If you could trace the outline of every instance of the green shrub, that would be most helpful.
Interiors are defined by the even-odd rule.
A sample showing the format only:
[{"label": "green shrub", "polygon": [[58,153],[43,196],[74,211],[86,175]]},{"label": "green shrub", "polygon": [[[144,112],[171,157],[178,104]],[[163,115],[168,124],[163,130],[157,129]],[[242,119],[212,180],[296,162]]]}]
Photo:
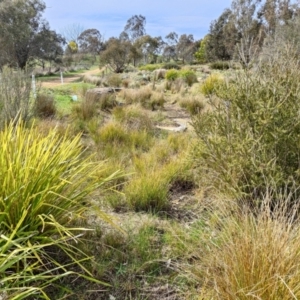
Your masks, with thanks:
[{"label": "green shrub", "polygon": [[33,106],[34,104],[31,98],[31,85],[32,85],[30,76],[25,72],[20,70],[16,71],[7,67],[4,67],[0,75],[1,76],[0,85],[0,126],[11,120],[14,120],[18,115],[23,120],[27,121],[32,116],[33,112]]},{"label": "green shrub", "polygon": [[139,70],[144,71],[151,71],[151,72],[157,69],[160,69],[161,67],[161,65],[159,64],[149,64],[145,65],[141,66],[140,65]]},{"label": "green shrub", "polygon": [[211,75],[205,79],[201,86],[201,91],[205,96],[209,97],[216,93],[216,91],[220,85],[222,85],[224,81],[222,77],[220,75],[216,74],[213,74]]},{"label": "green shrub", "polygon": [[187,86],[191,86],[195,83],[199,81],[198,80],[195,72],[191,70],[185,69],[184,69],[180,71],[179,76],[183,78],[184,78],[185,82],[189,85]]},{"label": "green shrub", "polygon": [[205,177],[219,189],[223,188],[241,197],[246,197],[252,205],[259,203],[259,199],[271,188],[277,191],[289,189],[299,182],[299,142],[300,126],[299,109],[300,85],[298,79],[300,75],[300,62],[296,59],[289,59],[283,57],[275,60],[269,60],[258,65],[256,72],[239,72],[235,80],[216,89],[215,93],[221,99],[213,110],[208,111],[194,118],[193,122],[195,130],[200,140],[197,155],[201,162],[201,168],[207,170]]},{"label": "green shrub", "polygon": [[167,69],[168,70],[173,69],[180,70],[181,68],[177,63],[169,62],[167,63],[165,63],[162,67],[163,69]]},{"label": "green shrub", "polygon": [[166,72],[165,76],[165,79],[169,81],[175,81],[180,75],[179,71],[175,69],[170,69]]},{"label": "green shrub", "polygon": [[215,61],[217,62],[213,62],[209,64],[209,65],[211,69],[220,70],[226,70],[230,68],[230,66],[229,62],[225,61]]},{"label": "green shrub", "polygon": [[39,93],[36,98],[35,100],[35,104],[34,111],[35,115],[41,118],[46,118],[55,116],[57,110],[56,108],[56,104],[53,95]]},{"label": "green shrub", "polygon": [[57,135],[55,128],[45,135],[38,134],[37,128],[26,129],[23,125],[11,125],[0,132],[0,141],[2,148],[0,155],[0,228],[1,232],[0,247],[0,264],[1,268],[0,277],[0,294],[9,293],[9,299],[22,299],[30,295],[36,297],[45,293],[45,289],[53,284],[52,288],[58,289],[61,278],[69,275],[82,276],[94,280],[92,274],[85,269],[82,262],[92,260],[89,256],[79,250],[76,243],[88,229],[78,225],[79,220],[82,220],[92,204],[89,201],[88,196],[110,178],[99,179],[97,175],[101,170],[102,164],[93,164],[90,157],[83,159],[79,135],[70,140],[65,136]]}]

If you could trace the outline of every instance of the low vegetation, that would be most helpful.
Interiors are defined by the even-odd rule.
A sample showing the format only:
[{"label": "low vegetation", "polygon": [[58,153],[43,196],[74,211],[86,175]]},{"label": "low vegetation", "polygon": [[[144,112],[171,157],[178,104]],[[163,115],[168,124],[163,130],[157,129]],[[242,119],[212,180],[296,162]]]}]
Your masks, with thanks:
[{"label": "low vegetation", "polygon": [[[144,70],[122,74],[101,74],[88,82],[74,82],[49,88],[41,87],[36,95],[28,94],[28,120],[19,110],[3,122],[0,138],[3,150],[0,155],[2,188],[0,193],[1,219],[1,255],[0,296],[5,299],[30,299],[35,298],[62,299],[68,296],[77,299],[169,299],[247,299],[251,297],[262,299],[296,299],[300,297],[298,263],[299,257],[299,209],[298,134],[299,62],[290,47],[278,57],[263,59],[250,71],[246,69],[214,70],[209,66],[195,66],[164,70],[160,63],[154,71],[146,65]],[[101,86],[123,87],[100,97],[86,91],[100,82]],[[7,76],[16,76],[8,68]],[[7,116],[3,108],[0,115]]]}]

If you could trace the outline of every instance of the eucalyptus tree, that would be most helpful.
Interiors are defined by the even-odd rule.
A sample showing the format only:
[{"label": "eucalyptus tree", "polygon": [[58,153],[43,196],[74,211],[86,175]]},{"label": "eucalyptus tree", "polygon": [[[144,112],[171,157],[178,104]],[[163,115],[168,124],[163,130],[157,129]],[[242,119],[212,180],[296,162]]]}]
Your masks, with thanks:
[{"label": "eucalyptus tree", "polygon": [[146,26],[146,17],[141,15],[135,15],[128,19],[126,24],[124,28],[124,31],[127,35],[130,41],[134,42],[139,38],[145,35],[146,33],[145,24]]},{"label": "eucalyptus tree", "polygon": [[178,58],[182,60],[183,64],[184,63],[188,62],[189,63],[193,61],[195,52],[196,52],[196,43],[195,43],[193,35],[182,34],[179,38],[178,42],[176,46],[176,53]]},{"label": "eucalyptus tree", "polygon": [[46,7],[45,3],[41,0],[0,0],[0,67],[6,64],[24,69],[29,61],[37,58],[41,58],[45,54],[42,49],[47,52],[49,51],[45,45],[52,42],[56,45],[63,42],[63,38],[54,31],[50,31],[48,22],[42,18],[42,14]]},{"label": "eucalyptus tree", "polygon": [[177,57],[176,46],[178,42],[178,34],[175,32],[171,32],[165,37],[166,41],[165,46],[163,52],[163,57],[168,61],[172,60],[170,59],[177,60]]},{"label": "eucalyptus tree", "polygon": [[260,8],[261,0],[233,0],[231,7],[231,15],[232,21],[236,30],[238,34],[238,41],[236,47],[236,53],[239,60],[242,64],[246,68],[250,67],[255,58],[257,57],[261,46],[262,46],[264,36],[262,31],[261,20],[257,16]]},{"label": "eucalyptus tree", "polygon": [[105,44],[105,50],[100,53],[100,59],[101,63],[106,64],[107,64],[112,68],[115,73],[122,73],[126,67],[130,62],[132,57],[131,58],[132,44],[128,41],[123,41],[117,38],[110,38]]},{"label": "eucalyptus tree", "polygon": [[95,54],[93,55],[99,54],[102,49],[103,51],[103,47],[104,41],[103,43],[103,38],[99,30],[92,28],[93,29],[88,29],[83,31],[78,38],[78,41],[79,51],[84,53]]}]

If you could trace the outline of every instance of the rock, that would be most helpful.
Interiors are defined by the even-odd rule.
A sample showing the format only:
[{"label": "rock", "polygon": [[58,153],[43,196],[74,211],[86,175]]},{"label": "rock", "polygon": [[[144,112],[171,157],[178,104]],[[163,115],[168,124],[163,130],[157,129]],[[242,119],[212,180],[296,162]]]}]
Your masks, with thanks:
[{"label": "rock", "polygon": [[87,90],[87,93],[98,94],[100,95],[105,94],[118,92],[122,90],[122,88],[114,88],[110,87],[107,87],[103,88],[95,88]]},{"label": "rock", "polygon": [[115,88],[108,87],[104,88],[95,88],[87,90],[86,95],[88,97],[92,95],[95,97],[95,100],[100,100],[102,96],[109,94],[112,94],[118,92],[122,90],[122,88]]}]

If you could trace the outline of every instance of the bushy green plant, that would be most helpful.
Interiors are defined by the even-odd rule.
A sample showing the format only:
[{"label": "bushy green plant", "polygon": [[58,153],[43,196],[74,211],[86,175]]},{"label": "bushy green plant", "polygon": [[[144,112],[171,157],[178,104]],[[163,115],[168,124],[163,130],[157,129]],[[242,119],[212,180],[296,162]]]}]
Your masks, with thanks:
[{"label": "bushy green plant", "polygon": [[181,68],[177,63],[171,62],[167,62],[169,63],[165,63],[162,67],[163,69],[167,69],[168,70],[173,69],[180,70]]},{"label": "bushy green plant", "polygon": [[165,76],[165,79],[169,81],[175,81],[180,75],[179,71],[175,69],[170,69],[166,72]]},{"label": "bushy green plant", "polygon": [[201,161],[201,168],[207,170],[206,177],[211,183],[215,183],[218,188],[224,187],[228,190],[250,199],[252,204],[259,200],[266,191],[267,187],[271,187],[278,191],[290,187],[299,182],[299,139],[300,129],[299,108],[300,85],[297,79],[300,75],[299,70],[299,61],[295,59],[288,59],[288,56],[261,62],[257,67],[256,72],[239,72],[235,80],[220,86],[214,90],[217,96],[221,99],[213,110],[208,111],[194,118],[193,124],[200,141],[198,149],[200,155],[196,155]]},{"label": "bushy green plant", "polygon": [[1,268],[0,277],[0,295],[3,296],[3,292],[8,294],[10,299],[22,299],[30,295],[45,295],[45,288],[51,285],[58,287],[60,278],[73,274],[78,270],[77,276],[83,276],[92,280],[92,275],[84,267],[83,262],[91,259],[89,256],[79,250],[76,245],[80,238],[88,229],[77,225],[79,220],[83,219],[91,204],[86,197],[110,178],[104,178],[100,179],[96,176],[101,169],[101,164],[93,164],[90,157],[83,160],[79,135],[70,140],[65,136],[57,135],[55,128],[45,135],[38,134],[38,128],[34,127],[28,129],[19,124],[15,126],[11,124],[0,131],[0,141],[2,148],[0,155],[0,227],[1,231],[0,248],[0,264]]},{"label": "bushy green plant", "polygon": [[224,82],[223,78],[218,74],[211,74],[210,76],[205,79],[201,86],[201,91],[205,96],[209,97],[216,93],[216,91],[220,85]]},{"label": "bushy green plant", "polygon": [[139,70],[144,71],[153,71],[157,69],[160,69],[161,67],[161,65],[159,64],[148,64],[146,65],[141,66],[140,65]]},{"label": "bushy green plant", "polygon": [[146,174],[137,176],[131,179],[129,183],[125,188],[124,192],[126,197],[126,200],[129,204],[132,209],[136,211],[147,211],[155,213],[161,211],[168,209],[169,205],[168,200],[168,185],[165,179],[161,176],[159,176],[159,172],[153,172],[150,174]]},{"label": "bushy green plant", "polygon": [[14,119],[18,116],[26,121],[32,116],[34,103],[31,98],[31,80],[30,76],[26,72],[18,70],[16,71],[7,67],[4,67],[0,75],[0,126],[9,121]]},{"label": "bushy green plant", "polygon": [[194,83],[198,82],[198,80],[195,72],[191,70],[187,69],[183,69],[181,70],[180,71],[179,76],[183,78],[188,85],[188,86],[192,86]]},{"label": "bushy green plant", "polygon": [[211,69],[220,70],[226,70],[230,68],[230,66],[229,62],[225,61],[215,61],[217,62],[213,62],[209,64],[209,65]]}]

